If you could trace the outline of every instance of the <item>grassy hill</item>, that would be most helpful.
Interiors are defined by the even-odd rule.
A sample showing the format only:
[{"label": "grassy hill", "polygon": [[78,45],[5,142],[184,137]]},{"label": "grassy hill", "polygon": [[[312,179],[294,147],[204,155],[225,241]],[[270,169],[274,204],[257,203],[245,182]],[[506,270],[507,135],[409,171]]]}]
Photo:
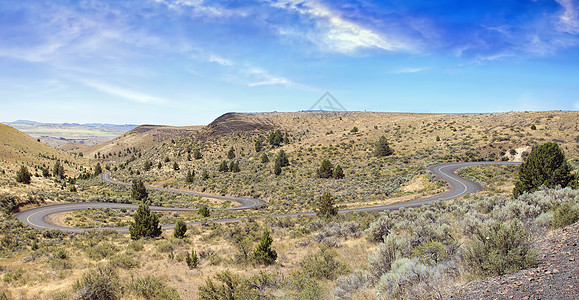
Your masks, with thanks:
[{"label": "grassy hill", "polygon": [[[0,124],[0,193],[5,192],[16,192],[20,194],[37,190],[50,190],[54,189],[54,182],[50,179],[44,178],[41,176],[43,168],[51,169],[54,165],[56,161],[60,161],[66,173],[70,177],[76,177],[83,170],[90,169],[93,164],[91,161],[54,148],[43,143],[18,130],[4,124]],[[16,172],[22,165],[26,166],[33,175],[32,185],[28,185],[16,184],[14,179]]]},{"label": "grassy hill", "polygon": [[[556,141],[575,165],[579,162],[579,112],[526,112],[487,114],[418,114],[350,112],[299,112],[282,113],[226,114],[204,127],[141,126],[111,142],[96,146],[83,155],[105,163],[115,178],[127,181],[139,177],[151,184],[221,194],[255,196],[268,201],[265,207],[249,211],[225,212],[212,211],[210,218],[233,216],[243,218],[241,222],[225,224],[213,222],[195,213],[168,212],[160,214],[161,222],[204,219],[202,226],[189,226],[185,239],[174,238],[171,230],[156,239],[131,241],[128,235],[109,231],[68,234],[50,230],[40,231],[25,227],[4,210],[0,210],[0,298],[4,291],[11,299],[70,299],[92,290],[90,283],[95,282],[122,299],[199,299],[213,290],[228,291],[242,298],[319,299],[334,297],[372,300],[378,293],[385,298],[436,298],[450,286],[475,278],[536,265],[532,250],[532,238],[579,216],[579,192],[569,189],[540,191],[511,200],[511,191],[517,167],[488,166],[459,170],[462,174],[487,185],[482,193],[418,208],[374,213],[349,213],[326,219],[310,216],[271,218],[270,213],[312,210],[322,193],[331,191],[340,206],[365,206],[403,200],[439,192],[446,187],[430,178],[424,167],[437,162],[472,160],[522,160],[535,145]],[[68,191],[70,183],[49,178],[33,177],[36,193],[24,193],[29,186],[14,183],[14,175],[5,175],[0,194],[0,205],[16,194],[22,201],[38,197],[60,201],[130,201],[130,189],[103,183],[94,177],[76,181],[77,192]],[[82,167],[85,160],[50,148],[12,129],[2,127],[2,156],[0,168],[12,171],[23,163],[32,169],[43,164],[51,166],[55,160],[44,158],[45,153],[71,161],[66,170],[72,174]],[[131,221],[134,210],[92,209],[50,216],[53,222],[70,225],[113,226]],[[150,191],[150,200],[164,205],[224,207],[233,204]],[[266,226],[270,231],[278,257],[275,264],[267,266],[258,263],[251,257]],[[477,231],[489,236],[505,236],[518,248],[507,257],[513,261],[492,260],[491,252]],[[316,171],[324,158],[344,168],[344,179],[318,178]],[[385,136],[394,151],[393,155],[377,158],[373,153],[379,136]],[[274,174],[274,162],[281,149],[287,153],[290,162],[278,176]],[[193,250],[200,257],[199,266],[190,268],[185,262]],[[239,165],[240,172],[220,172],[219,167],[223,163]],[[279,146],[270,144],[269,136],[279,128],[281,135]],[[196,173],[191,183],[184,179],[190,170]],[[261,141],[262,149],[256,149],[256,141]]]},{"label": "grassy hill", "polygon": [[100,161],[113,162],[125,161],[129,157],[137,153],[148,149],[154,145],[160,144],[168,140],[173,139],[186,134],[195,132],[203,126],[188,126],[180,127],[156,125],[141,125],[117,137],[110,141],[90,146],[65,147],[66,150],[77,153],[82,153],[86,157],[95,159]]},{"label": "grassy hill", "polygon": [[[320,112],[225,114],[199,131],[175,133],[163,142],[152,143],[150,149],[139,153],[133,160],[119,166],[112,175],[126,181],[138,176],[153,184],[221,194],[260,197],[268,201],[271,209],[278,211],[290,211],[310,209],[318,196],[325,191],[333,191],[342,206],[367,205],[402,200],[438,192],[442,187],[430,181],[425,169],[429,164],[457,161],[490,161],[494,160],[519,161],[536,145],[551,141],[559,142],[571,162],[579,163],[579,112],[518,112],[483,114],[424,114],[356,112]],[[317,178],[316,171],[324,158],[344,169],[345,178],[339,180]],[[386,136],[395,155],[384,157],[374,157],[373,152],[379,136]],[[273,174],[275,158],[281,149],[288,154],[290,165],[278,176]],[[502,192],[508,194],[516,168],[500,167],[503,185]],[[278,147],[269,144],[268,135],[279,129],[288,140]],[[240,172],[220,172],[219,167],[224,161],[228,166],[235,162],[240,166]],[[192,183],[184,181],[187,171],[194,171],[196,175]],[[256,141],[260,141],[264,146],[258,153],[255,148]],[[229,159],[228,152],[233,146],[235,158]],[[193,154],[198,149],[203,158],[195,159]],[[263,154],[270,162],[262,163]],[[145,164],[151,164],[152,168],[145,169]],[[175,162],[179,168],[174,170]]]}]

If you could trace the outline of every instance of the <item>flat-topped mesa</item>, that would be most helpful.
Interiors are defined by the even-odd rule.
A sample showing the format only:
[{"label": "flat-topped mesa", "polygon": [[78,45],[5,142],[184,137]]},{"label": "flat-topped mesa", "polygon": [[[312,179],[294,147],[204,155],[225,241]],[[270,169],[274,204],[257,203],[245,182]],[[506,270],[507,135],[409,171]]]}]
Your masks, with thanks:
[{"label": "flat-topped mesa", "polygon": [[265,114],[245,113],[231,113],[231,112],[222,115],[206,126],[202,134],[202,136],[206,138],[213,137],[217,137],[238,132],[266,132],[271,131],[275,128],[274,124]]}]

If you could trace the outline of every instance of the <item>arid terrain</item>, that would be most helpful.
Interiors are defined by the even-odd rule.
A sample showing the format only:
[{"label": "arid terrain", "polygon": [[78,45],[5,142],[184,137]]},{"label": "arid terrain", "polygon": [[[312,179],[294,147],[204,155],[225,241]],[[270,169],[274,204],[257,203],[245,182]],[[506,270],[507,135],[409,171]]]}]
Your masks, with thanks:
[{"label": "arid terrain", "polygon": [[[425,168],[438,163],[478,161],[524,162],[534,148],[549,141],[558,144],[571,164],[579,166],[579,113],[570,111],[520,112],[477,114],[430,114],[316,111],[285,113],[227,113],[206,126],[181,127],[142,125],[101,144],[51,147],[9,126],[0,124],[0,198],[2,207],[0,241],[0,299],[71,299],[87,293],[88,282],[114,292],[115,297],[126,299],[210,299],[211,295],[232,295],[236,299],[280,298],[285,299],[415,299],[448,297],[495,298],[485,290],[486,280],[508,287],[499,297],[543,295],[571,299],[579,285],[567,280],[549,294],[525,293],[523,287],[536,288],[540,271],[557,268],[560,274],[578,274],[574,261],[556,260],[562,266],[545,267],[557,244],[556,236],[578,226],[557,226],[563,206],[571,212],[579,211],[579,191],[572,188],[547,188],[513,199],[512,191],[518,175],[518,166],[485,165],[461,169],[456,173],[481,185],[483,191],[419,207],[381,212],[362,212],[320,216],[310,215],[276,218],[271,215],[316,211],[323,195],[329,192],[338,209],[376,206],[430,196],[449,190],[445,182],[439,181]],[[211,194],[263,199],[267,204],[250,210],[222,211],[214,209],[233,207],[237,203],[156,190],[147,192],[151,205],[213,209],[208,217],[196,212],[158,212],[161,224],[199,220],[202,225],[190,225],[184,238],[175,237],[171,229],[156,238],[132,240],[128,234],[108,230],[71,233],[29,228],[14,218],[14,213],[34,207],[60,203],[93,202],[137,203],[129,187],[101,181],[97,169],[124,183],[139,178],[147,185]],[[477,234],[484,231],[489,237],[497,223],[521,237],[522,248],[539,253],[520,265],[534,276],[532,280],[494,276],[491,271],[480,271],[470,255],[480,241]],[[134,209],[88,209],[50,216],[52,223],[81,228],[127,227],[133,220]],[[270,231],[277,257],[273,264],[260,263],[252,257],[266,227]],[[343,170],[343,176],[319,176],[324,159]],[[30,185],[16,182],[17,173],[24,165],[32,175]],[[577,253],[577,235],[566,234],[565,245],[568,253]],[[382,135],[393,152],[383,156],[375,154]],[[199,258],[198,266],[187,264],[193,250]],[[287,164],[277,167],[282,152],[286,154]],[[241,218],[239,222],[219,223],[223,218]],[[55,164],[64,167],[64,174],[57,174]]]}]

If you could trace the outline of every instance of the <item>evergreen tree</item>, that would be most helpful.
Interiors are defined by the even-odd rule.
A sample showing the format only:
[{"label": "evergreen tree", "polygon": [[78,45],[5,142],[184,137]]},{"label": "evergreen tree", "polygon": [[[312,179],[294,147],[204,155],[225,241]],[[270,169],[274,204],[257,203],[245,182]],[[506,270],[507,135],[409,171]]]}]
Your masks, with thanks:
[{"label": "evergreen tree", "polygon": [[199,149],[195,149],[193,152],[193,158],[197,160],[202,158],[202,155]]},{"label": "evergreen tree", "polygon": [[188,183],[193,183],[194,179],[195,173],[194,171],[189,170],[186,175],[185,180]]},{"label": "evergreen tree", "polygon": [[187,161],[191,161],[192,158],[190,153],[188,153],[187,156]]},{"label": "evergreen tree", "polygon": [[283,143],[284,139],[283,135],[279,129],[277,131],[271,132],[268,138],[268,141],[272,146],[277,147],[278,147]]},{"label": "evergreen tree", "polygon": [[131,239],[136,240],[143,238],[152,238],[157,237],[161,235],[161,226],[159,226],[159,220],[158,216],[150,211],[149,206],[145,203],[140,204],[138,209],[133,217],[135,222],[131,222],[129,227],[129,231]]},{"label": "evergreen tree", "polygon": [[233,146],[232,146],[229,150],[227,154],[228,159],[232,159],[235,158],[236,154],[235,156],[235,150]]},{"label": "evergreen tree", "polygon": [[197,251],[192,250],[191,254],[187,253],[186,260],[186,262],[189,268],[192,269],[197,267],[199,263],[199,258],[196,252]]},{"label": "evergreen tree", "polygon": [[179,164],[175,161],[173,165],[173,169],[176,171],[180,169]]},{"label": "evergreen tree", "polygon": [[206,180],[209,179],[209,172],[207,170],[203,170],[202,175],[202,180]]},{"label": "evergreen tree", "polygon": [[229,171],[229,167],[228,166],[227,161],[223,161],[220,165],[219,168],[219,172],[227,172]]},{"label": "evergreen tree", "polygon": [[233,172],[240,172],[239,162],[237,161],[235,161],[231,163],[230,167],[230,171]]},{"label": "evergreen tree", "polygon": [[322,162],[321,166],[317,169],[317,176],[320,178],[328,178],[332,177],[333,171],[334,168],[332,164],[328,159],[324,159]]},{"label": "evergreen tree", "polygon": [[96,163],[98,164],[96,165],[94,171],[94,175],[95,177],[100,175],[103,171],[101,166],[100,163]]},{"label": "evergreen tree", "polygon": [[531,152],[527,159],[519,168],[518,180],[516,181],[512,196],[516,197],[525,192],[533,192],[537,190],[543,185],[550,188],[558,186],[565,187],[569,185],[574,179],[571,173],[571,167],[567,161],[563,152],[557,143],[550,142],[539,146]]},{"label": "evergreen tree", "polygon": [[334,169],[332,176],[335,179],[343,179],[345,175],[340,165],[336,165],[336,167]]},{"label": "evergreen tree", "polygon": [[288,156],[284,150],[280,150],[276,158],[276,163],[279,163],[280,167],[290,166],[288,165],[290,164],[289,161]]},{"label": "evergreen tree", "polygon": [[20,169],[16,172],[16,181],[20,183],[26,184],[30,184],[31,182],[31,174],[28,170],[26,166],[22,165]]},{"label": "evergreen tree", "polygon": [[374,152],[375,156],[379,157],[392,155],[394,153],[392,149],[390,147],[385,136],[381,136],[376,144],[376,147]]},{"label": "evergreen tree", "polygon": [[159,170],[160,169],[162,168],[162,164],[160,161],[157,166]]},{"label": "evergreen tree", "polygon": [[260,152],[262,148],[262,142],[260,140],[256,140],[255,145],[255,150],[256,152]]},{"label": "evergreen tree", "polygon": [[281,165],[277,159],[274,165],[274,174],[277,176],[281,175],[282,171]]},{"label": "evergreen tree", "polygon": [[148,198],[148,193],[146,189],[144,184],[141,179],[133,179],[131,190],[132,198],[136,201],[141,201],[145,202]]},{"label": "evergreen tree", "polygon": [[60,179],[64,179],[65,175],[65,171],[63,166],[62,165],[59,160],[57,160],[53,168],[53,172],[54,176]]},{"label": "evergreen tree", "polygon": [[318,217],[327,217],[334,216],[338,214],[338,209],[335,204],[335,200],[331,193],[327,192],[322,195],[317,204],[316,213]]},{"label": "evergreen tree", "polygon": [[276,259],[277,259],[277,255],[276,251],[271,248],[273,240],[268,229],[265,227],[261,240],[253,254],[253,258],[259,263],[264,263],[262,264],[269,265],[275,263]]},{"label": "evergreen tree", "polygon": [[263,163],[267,163],[269,162],[269,158],[267,154],[265,153],[263,153],[261,157],[261,162]]},{"label": "evergreen tree", "polygon": [[180,239],[184,238],[187,231],[187,226],[183,220],[184,219],[179,219],[176,224],[174,230],[174,237]]},{"label": "evergreen tree", "polygon": [[144,162],[143,170],[145,171],[149,171],[150,170],[152,166],[152,162],[147,160],[147,161]]},{"label": "evergreen tree", "polygon": [[210,216],[210,209],[206,206],[208,205],[203,205],[199,208],[198,212],[201,216],[206,218]]}]

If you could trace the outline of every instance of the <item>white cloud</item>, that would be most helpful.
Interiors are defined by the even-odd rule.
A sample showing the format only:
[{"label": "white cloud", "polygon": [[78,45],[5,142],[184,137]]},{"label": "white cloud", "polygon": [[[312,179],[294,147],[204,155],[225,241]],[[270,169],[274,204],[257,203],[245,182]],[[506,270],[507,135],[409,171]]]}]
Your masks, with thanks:
[{"label": "white cloud", "polygon": [[86,80],[82,81],[85,85],[95,89],[102,92],[136,102],[142,103],[161,104],[165,104],[168,102],[166,100],[143,93],[122,87],[115,86],[110,84],[98,81],[92,80]]},{"label": "white cloud", "polygon": [[569,33],[574,34],[579,34],[579,13],[578,8],[574,5],[577,3],[572,0],[556,0],[564,9],[563,14],[559,18],[559,22],[557,28],[560,31]]},{"label": "white cloud", "polygon": [[[325,50],[344,53],[350,53],[362,48],[374,48],[389,51],[410,50],[410,46],[395,39],[386,37],[382,34],[378,33],[353,22],[346,20],[339,15],[315,0],[265,0],[272,6],[294,12],[315,19],[318,32],[320,33],[309,36],[310,40],[318,45]],[[282,33],[288,31],[280,30]]]},{"label": "white cloud", "polygon": [[214,6],[205,5],[205,1],[201,0],[188,0],[190,1],[182,0],[155,0],[155,2],[163,4],[167,6],[168,8],[179,11],[183,11],[184,8],[189,8],[188,14],[189,13],[196,17],[205,17],[222,18],[226,18],[234,16],[247,16],[246,12],[239,10],[233,10],[220,7]]},{"label": "white cloud", "polygon": [[399,74],[416,73],[426,71],[432,69],[431,67],[419,67],[415,68],[403,68],[393,72],[391,72],[395,74]]}]

